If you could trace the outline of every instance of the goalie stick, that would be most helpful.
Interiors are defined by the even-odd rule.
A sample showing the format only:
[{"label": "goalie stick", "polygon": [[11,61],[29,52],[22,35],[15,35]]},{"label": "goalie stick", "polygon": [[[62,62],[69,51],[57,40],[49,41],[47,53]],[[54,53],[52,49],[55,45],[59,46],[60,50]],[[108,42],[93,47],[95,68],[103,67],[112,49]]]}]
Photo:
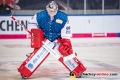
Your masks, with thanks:
[{"label": "goalie stick", "polygon": [[[59,56],[56,52],[51,49],[51,50],[48,48],[46,49],[49,51],[53,52],[52,53],[52,55],[58,59],[60,59],[61,62],[66,61],[66,60],[74,57],[78,54],[72,54],[63,58]],[[11,14],[11,19],[14,21],[19,25],[24,28],[27,32],[31,34],[31,32],[22,24],[13,16]],[[56,55],[57,56],[54,55],[55,53]],[[43,41],[43,43],[44,43],[44,42]],[[44,47],[45,49],[45,46]],[[48,50],[48,49],[49,49],[50,50]]]},{"label": "goalie stick", "polygon": [[[73,59],[70,59],[70,58],[74,58],[75,57],[76,58],[76,55],[73,54],[69,56],[63,57],[63,56],[59,55],[59,53],[55,51],[55,52],[53,48],[50,47],[50,46],[47,44],[46,43],[44,44],[44,42],[42,42],[43,44],[42,44],[42,48],[44,48],[44,50],[43,51],[47,51],[47,55],[49,51],[54,57],[57,58],[60,62],[64,63],[64,66],[66,66],[66,67],[69,71],[73,71],[74,70],[74,71],[77,71],[77,73],[80,73],[80,70],[78,70],[80,67],[83,68],[84,67],[78,66],[78,63],[77,63],[78,61],[76,62],[76,60],[75,61]],[[11,16],[12,20],[14,20],[16,23],[22,27],[29,33],[31,34],[31,32],[28,29],[26,29],[26,27],[24,26],[18,20],[17,21],[15,17]],[[55,46],[54,43],[48,40],[46,40],[50,42],[48,42],[49,44],[53,44],[53,47],[55,48]],[[29,66],[31,68],[31,64],[29,64],[29,65],[27,64],[27,66],[25,66],[26,68],[25,69],[28,68],[27,66]],[[19,69],[21,69],[24,66],[24,64],[23,65],[21,65],[21,67]],[[23,78],[24,76],[29,77],[31,74],[27,76],[25,75],[23,75]],[[37,59],[35,58],[35,63]],[[34,72],[35,71],[35,67],[34,70],[32,70]],[[23,71],[24,74],[24,69],[21,70]],[[34,63],[34,59],[33,59],[33,63]],[[41,63],[39,65],[37,64],[39,66]],[[41,54],[41,51],[40,51]],[[27,62],[24,62],[27,63]],[[46,41],[45,41],[46,42]],[[45,46],[44,46],[45,45]],[[39,49],[40,50],[40,49]],[[38,53],[37,53],[38,54]],[[40,55],[40,54],[39,54]],[[34,57],[34,56],[33,57]],[[38,57],[38,56],[37,56]],[[38,61],[39,62],[39,61]],[[81,64],[82,65],[82,64]],[[37,67],[36,67],[37,68]],[[20,72],[20,71],[19,71]],[[22,74],[22,73],[21,73]]]},{"label": "goalie stick", "polygon": [[14,21],[19,25],[24,28],[27,32],[31,34],[31,32],[22,24],[13,16],[11,14],[11,19]]}]

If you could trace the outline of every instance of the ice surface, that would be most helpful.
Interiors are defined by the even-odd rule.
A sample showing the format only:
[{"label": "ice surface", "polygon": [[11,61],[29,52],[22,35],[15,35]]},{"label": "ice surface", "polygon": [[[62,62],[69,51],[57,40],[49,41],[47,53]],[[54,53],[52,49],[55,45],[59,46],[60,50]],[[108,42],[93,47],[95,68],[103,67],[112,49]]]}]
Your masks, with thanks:
[{"label": "ice surface", "polygon": [[[108,76],[103,75],[99,76],[98,75],[94,76],[91,75],[87,76],[83,75],[82,78],[76,78],[75,80],[120,80],[120,38],[81,38],[77,39],[71,39],[73,46],[74,51],[77,52],[78,56],[77,58],[84,64],[87,69],[85,72],[86,73],[93,73],[95,74],[104,73],[108,74]],[[20,75],[17,70],[17,69],[20,65],[26,58],[25,54],[32,52],[34,48],[30,48],[30,40],[28,39],[11,39],[7,40],[1,39],[0,42],[0,80],[22,80],[21,76]],[[69,78],[69,71],[59,62],[51,55],[43,62],[43,63],[28,80],[72,80],[74,79]],[[109,75],[111,74],[116,74],[118,75],[111,76]]]}]

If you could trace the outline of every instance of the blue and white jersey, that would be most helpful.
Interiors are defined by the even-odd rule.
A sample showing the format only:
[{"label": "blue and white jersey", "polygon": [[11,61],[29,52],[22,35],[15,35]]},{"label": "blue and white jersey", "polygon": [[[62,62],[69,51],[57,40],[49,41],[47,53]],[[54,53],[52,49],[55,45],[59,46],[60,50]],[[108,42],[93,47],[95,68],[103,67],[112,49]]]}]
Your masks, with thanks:
[{"label": "blue and white jersey", "polygon": [[59,10],[52,20],[51,19],[47,11],[48,10],[44,10],[44,11],[39,12],[34,15],[31,19],[32,20],[28,21],[28,26],[33,28],[34,27],[41,28],[39,29],[43,30],[44,34],[44,37],[50,40],[51,41],[53,41],[60,37],[63,38],[65,38],[70,39],[71,35],[70,23],[69,25],[69,23],[67,14],[64,13],[60,11]]}]

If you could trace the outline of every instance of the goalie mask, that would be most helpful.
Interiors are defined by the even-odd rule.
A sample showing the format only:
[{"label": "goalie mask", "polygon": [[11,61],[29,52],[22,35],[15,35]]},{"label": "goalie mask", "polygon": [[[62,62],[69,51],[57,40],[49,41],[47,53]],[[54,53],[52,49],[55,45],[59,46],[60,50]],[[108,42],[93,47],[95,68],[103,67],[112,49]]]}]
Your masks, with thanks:
[{"label": "goalie mask", "polygon": [[56,2],[55,1],[51,1],[51,3],[50,1],[46,7],[46,9],[48,13],[51,17],[55,16],[58,10],[58,6]]}]

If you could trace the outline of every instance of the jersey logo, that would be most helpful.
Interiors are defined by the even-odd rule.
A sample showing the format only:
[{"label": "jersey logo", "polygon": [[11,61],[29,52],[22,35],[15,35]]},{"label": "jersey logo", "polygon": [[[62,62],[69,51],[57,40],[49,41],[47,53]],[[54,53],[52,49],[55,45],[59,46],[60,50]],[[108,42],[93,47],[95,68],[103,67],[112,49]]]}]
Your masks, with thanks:
[{"label": "jersey logo", "polygon": [[56,23],[62,24],[64,22],[62,20],[58,19],[56,19]]},{"label": "jersey logo", "polygon": [[70,30],[70,26],[67,26],[66,29],[66,34],[70,34],[71,33]]}]

